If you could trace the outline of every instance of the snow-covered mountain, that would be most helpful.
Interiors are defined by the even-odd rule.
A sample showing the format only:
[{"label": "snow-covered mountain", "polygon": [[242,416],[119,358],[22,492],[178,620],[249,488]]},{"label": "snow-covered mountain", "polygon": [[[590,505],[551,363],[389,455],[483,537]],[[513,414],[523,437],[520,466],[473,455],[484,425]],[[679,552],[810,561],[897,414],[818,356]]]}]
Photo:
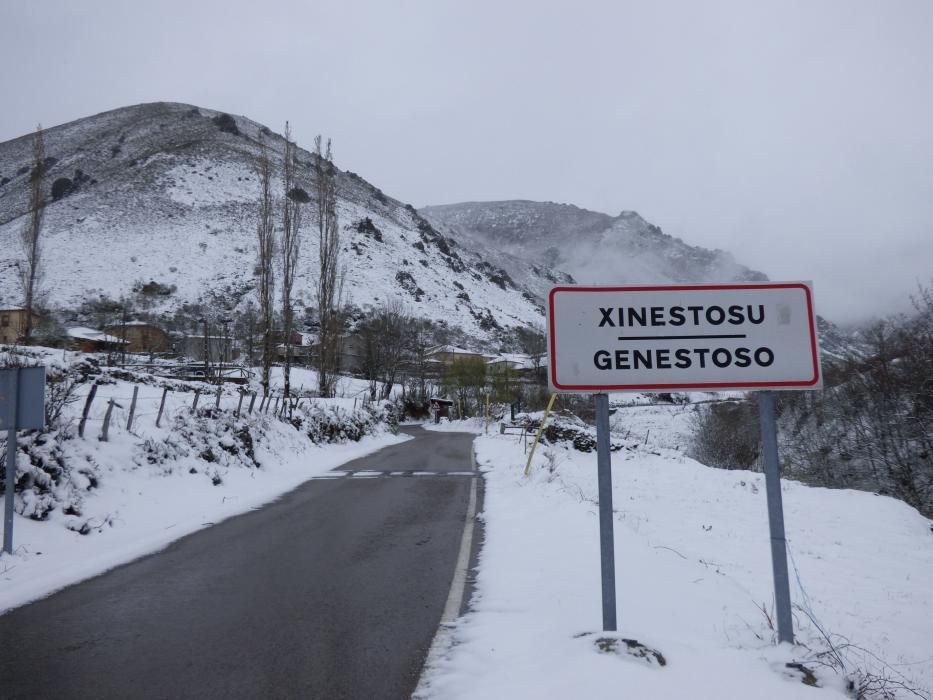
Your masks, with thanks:
[{"label": "snow-covered mountain", "polygon": [[[580,283],[651,283],[655,284],[748,281],[766,281],[767,275],[739,264],[728,252],[693,246],[668,235],[633,211],[624,211],[616,217],[566,204],[518,200],[493,202],[476,202],[424,207],[420,211],[439,231],[496,260],[514,279],[523,279],[524,272],[563,270]],[[819,331],[822,348],[827,359],[837,359],[862,351],[856,339],[820,316]],[[534,274],[525,284],[540,294],[541,274]]]},{"label": "snow-covered mountain", "polygon": [[[565,204],[513,200],[497,202],[472,202],[422,208],[421,213],[440,230],[488,249],[502,252],[539,265],[564,270],[581,283],[646,283],[744,281],[767,280],[765,275],[739,264],[726,252],[689,245],[680,239],[669,236],[635,212],[625,211],[615,217]],[[504,260],[502,265],[508,268],[509,260]]]},{"label": "snow-covered mountain", "polygon": [[[114,110],[45,130],[44,188],[48,196],[43,233],[46,303],[53,308],[75,308],[88,299],[130,297],[156,310],[171,311],[189,303],[200,302],[230,311],[252,299],[258,181],[254,166],[261,137],[272,151],[275,167],[281,167],[283,137],[248,119],[181,104],[153,103]],[[496,258],[484,258],[436,231],[414,208],[397,201],[352,172],[338,172],[339,213],[343,236],[342,262],[346,265],[345,293],[360,308],[395,296],[404,300],[413,314],[461,327],[482,342],[504,329],[541,321],[540,291],[562,275],[515,262],[512,268],[521,282],[502,269]],[[0,144],[0,306],[19,301],[15,264],[19,256],[18,235],[26,222],[32,134]],[[317,224],[310,206],[303,218],[300,268],[294,296],[300,304],[313,305],[313,277],[318,254]],[[313,154],[298,149],[298,176],[302,187],[313,197]]]},{"label": "snow-covered mountain", "polygon": [[[177,103],[152,103],[118,109],[45,130],[44,184],[46,196],[43,237],[45,303],[53,309],[73,310],[90,301],[126,298],[154,312],[170,312],[199,302],[206,313],[228,314],[254,299],[255,233],[258,187],[255,163],[262,139],[280,170],[284,142],[281,136],[246,118]],[[337,171],[347,299],[361,309],[393,297],[403,299],[413,315],[465,330],[480,345],[491,342],[511,328],[543,323],[542,297],[553,283],[611,281],[663,282],[766,279],[764,275],[736,263],[728,253],[691,246],[666,234],[631,211],[615,217],[566,205],[521,201],[462,204],[415,209],[388,196],[353,172]],[[32,158],[32,134],[0,144],[0,307],[20,301],[16,265],[20,255],[18,236],[28,217],[28,181]],[[312,307],[317,253],[317,229],[311,205],[303,218],[301,259],[294,297],[299,306]],[[298,175],[302,188],[313,198],[313,154],[298,148]]]}]

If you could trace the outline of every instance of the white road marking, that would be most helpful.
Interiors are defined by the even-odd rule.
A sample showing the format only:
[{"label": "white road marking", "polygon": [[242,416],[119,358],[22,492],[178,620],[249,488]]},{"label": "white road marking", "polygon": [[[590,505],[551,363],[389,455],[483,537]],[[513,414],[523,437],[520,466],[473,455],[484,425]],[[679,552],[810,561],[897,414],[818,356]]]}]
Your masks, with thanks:
[{"label": "white road marking", "polygon": [[342,471],[329,472],[311,477],[312,480],[355,479],[367,479],[397,477],[403,478],[418,477],[475,477],[477,472],[459,471],[445,472],[423,471],[380,471],[374,470],[346,471]]},{"label": "white road marking", "polygon": [[472,547],[476,510],[477,480],[480,476],[476,472],[475,455],[471,448],[471,460],[473,468],[470,492],[466,516],[455,570],[449,593],[439,626],[431,645],[417,686],[412,696],[412,700],[422,700],[428,697],[429,684],[425,680],[428,671],[440,661],[448,652],[452,643],[452,629],[458,617],[463,601]]}]

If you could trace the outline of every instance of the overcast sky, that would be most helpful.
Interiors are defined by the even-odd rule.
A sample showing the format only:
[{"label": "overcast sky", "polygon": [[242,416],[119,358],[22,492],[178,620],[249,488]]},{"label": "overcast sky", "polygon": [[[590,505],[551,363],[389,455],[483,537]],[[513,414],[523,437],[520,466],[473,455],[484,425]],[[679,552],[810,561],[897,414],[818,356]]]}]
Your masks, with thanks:
[{"label": "overcast sky", "polygon": [[0,0],[0,141],[119,106],[152,101],[178,101],[248,116],[280,131],[287,118],[303,147],[319,132],[333,136],[337,165],[355,171],[393,196],[417,206],[472,200],[530,199],[564,202],[613,214],[630,208],[690,244],[722,248],[774,279],[813,279],[819,312],[843,322],[904,306],[913,285],[933,279],[933,4],[927,0],[724,2],[431,2],[168,2]]}]

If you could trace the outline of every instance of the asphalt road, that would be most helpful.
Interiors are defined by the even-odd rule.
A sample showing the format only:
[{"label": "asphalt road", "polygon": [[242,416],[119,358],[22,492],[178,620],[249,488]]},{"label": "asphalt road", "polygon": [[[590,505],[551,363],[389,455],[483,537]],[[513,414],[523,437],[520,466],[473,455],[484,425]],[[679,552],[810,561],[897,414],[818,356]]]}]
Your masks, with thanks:
[{"label": "asphalt road", "polygon": [[471,434],[432,433],[418,428],[404,428],[417,438],[345,465],[337,478],[311,480],[273,504],[181,539],[167,549],[0,616],[0,698],[226,698],[408,699],[414,688],[447,598],[463,530],[471,477],[450,472],[471,472]]}]

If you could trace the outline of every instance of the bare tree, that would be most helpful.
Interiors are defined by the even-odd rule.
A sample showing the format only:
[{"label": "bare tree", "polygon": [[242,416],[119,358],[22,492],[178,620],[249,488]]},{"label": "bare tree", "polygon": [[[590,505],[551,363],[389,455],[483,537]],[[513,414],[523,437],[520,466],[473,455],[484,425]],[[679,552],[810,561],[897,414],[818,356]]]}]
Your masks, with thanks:
[{"label": "bare tree", "polygon": [[43,274],[42,262],[41,235],[44,206],[42,186],[45,164],[44,140],[42,127],[38,124],[33,141],[33,160],[30,176],[29,218],[21,233],[20,238],[23,256],[19,266],[20,278],[23,294],[23,307],[26,312],[22,335],[26,342],[30,341],[34,329],[33,319],[40,291]]},{"label": "bare tree", "polygon": [[363,358],[362,369],[368,381],[371,400],[389,398],[398,377],[404,354],[407,349],[406,337],[409,321],[406,315],[404,303],[396,298],[390,298],[361,325],[359,332],[363,345]]},{"label": "bare tree", "polygon": [[274,267],[275,247],[274,204],[272,190],[272,166],[267,148],[260,135],[260,153],[257,165],[260,189],[257,229],[257,248],[258,256],[256,272],[260,312],[260,333],[262,337],[262,385],[264,395],[269,393],[271,368],[273,357],[273,331],[275,292]]},{"label": "bare tree", "polygon": [[547,352],[547,339],[545,331],[543,327],[539,325],[518,329],[518,339],[522,352],[528,356],[532,365],[535,379],[538,380],[542,375],[541,370],[543,362]]},{"label": "bare tree", "polygon": [[280,251],[281,255],[282,314],[285,355],[283,374],[283,394],[285,399],[290,398],[291,338],[293,327],[293,310],[291,298],[300,245],[300,232],[301,214],[296,173],[295,144],[291,139],[290,126],[286,123],[284,136],[285,144],[283,175],[284,196],[283,203],[283,222]]},{"label": "bare tree", "polygon": [[339,265],[340,237],[337,207],[337,185],[330,138],[323,146],[322,136],[315,137],[315,153],[314,166],[316,178],[319,243],[319,262],[316,295],[320,328],[319,335],[319,351],[316,359],[319,378],[319,391],[322,396],[330,396],[333,392],[337,366],[340,337],[339,308],[341,301],[343,275]]},{"label": "bare tree", "polygon": [[381,308],[379,318],[380,324],[383,362],[382,391],[382,399],[389,399],[398,374],[406,347],[406,336],[407,316],[404,303],[399,299],[394,297],[387,300]]},{"label": "bare tree", "polygon": [[384,371],[384,359],[378,323],[373,317],[365,320],[359,329],[359,334],[362,344],[362,368],[364,375],[368,382],[370,400],[374,401],[378,398],[379,390],[379,383]]},{"label": "bare tree", "polygon": [[428,351],[431,346],[431,340],[423,321],[414,321],[414,327],[409,340],[409,351],[411,355],[415,379],[411,384],[415,400],[423,402],[428,398]]}]

